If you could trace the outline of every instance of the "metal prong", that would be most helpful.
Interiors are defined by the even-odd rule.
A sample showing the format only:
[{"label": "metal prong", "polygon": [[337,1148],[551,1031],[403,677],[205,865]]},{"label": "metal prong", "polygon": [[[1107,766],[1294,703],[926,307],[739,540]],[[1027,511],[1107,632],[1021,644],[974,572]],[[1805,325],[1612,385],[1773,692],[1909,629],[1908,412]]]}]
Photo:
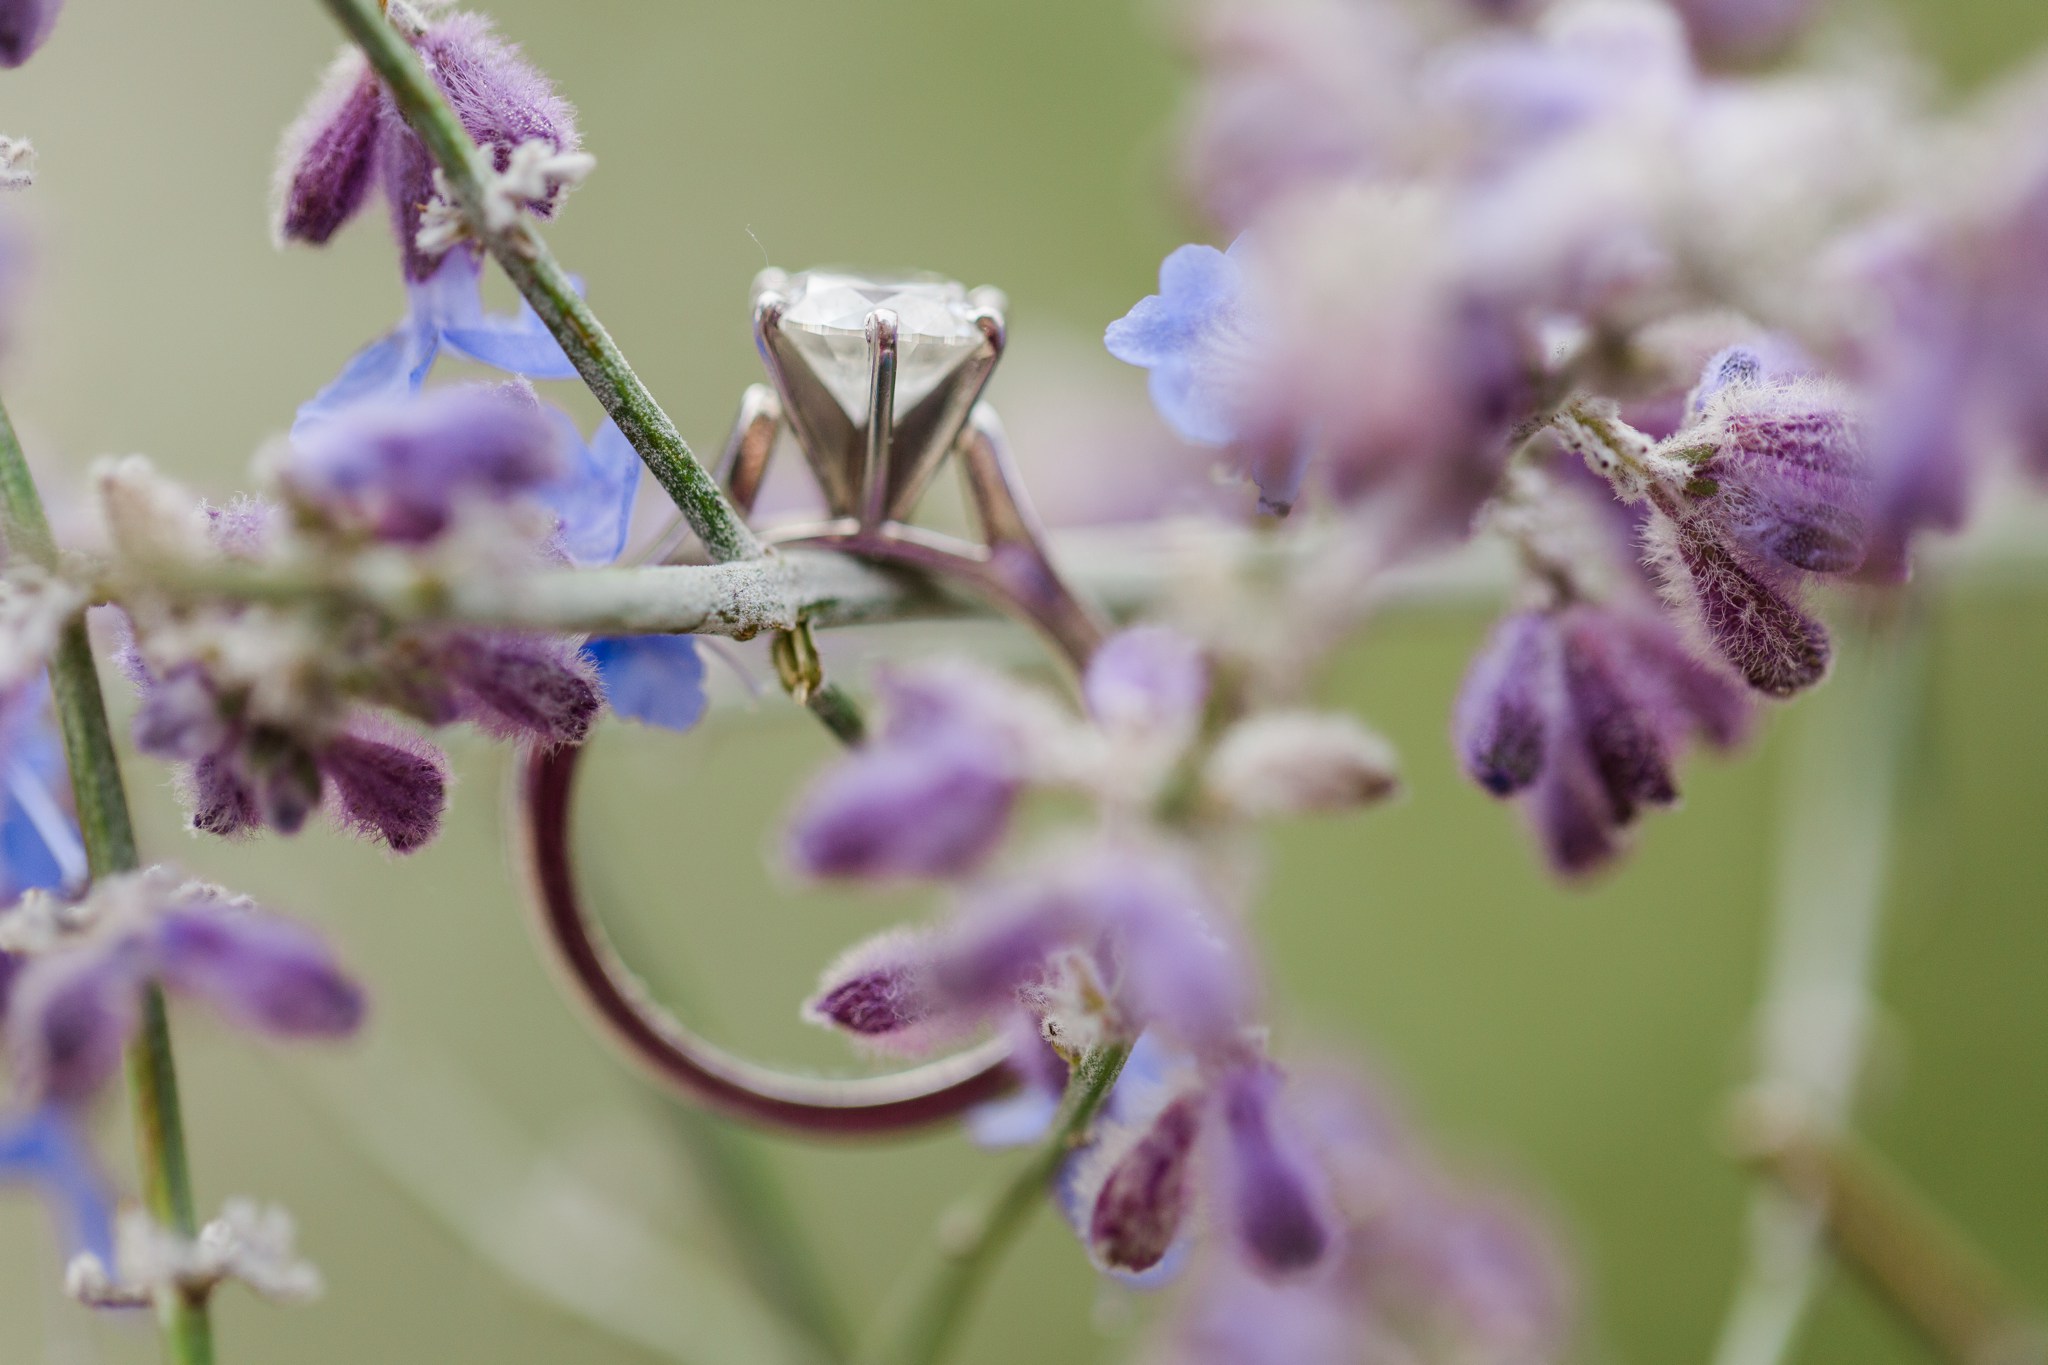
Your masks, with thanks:
[{"label": "metal prong", "polygon": [[[888,520],[907,520],[944,457],[955,445],[1004,350],[1006,333],[1001,310],[983,307],[974,318],[983,335],[983,344],[899,421],[896,434],[897,449],[886,511]],[[992,290],[977,290],[977,297],[996,293]]]},{"label": "metal prong", "polygon": [[891,465],[895,432],[895,399],[898,353],[898,315],[890,309],[875,309],[866,318],[866,335],[870,369],[860,521],[864,529],[874,529],[886,519],[892,475]]},{"label": "metal prong", "polygon": [[1007,596],[1060,645],[1069,658],[1085,663],[1106,633],[1105,621],[1093,607],[1073,595],[1054,569],[1047,554],[1045,532],[1029,502],[1009,454],[1001,424],[988,405],[977,406],[959,447],[970,507],[989,550],[988,570],[1003,583]]},{"label": "metal prong", "polygon": [[754,508],[771,454],[782,427],[782,405],[774,390],[765,384],[753,384],[746,389],[719,467],[719,478],[730,499],[743,516],[750,516]]},{"label": "metal prong", "polygon": [[855,516],[860,508],[862,441],[849,416],[780,331],[780,323],[787,299],[773,290],[757,293],[754,309],[756,345],[782,403],[783,415],[811,466],[833,516]]}]

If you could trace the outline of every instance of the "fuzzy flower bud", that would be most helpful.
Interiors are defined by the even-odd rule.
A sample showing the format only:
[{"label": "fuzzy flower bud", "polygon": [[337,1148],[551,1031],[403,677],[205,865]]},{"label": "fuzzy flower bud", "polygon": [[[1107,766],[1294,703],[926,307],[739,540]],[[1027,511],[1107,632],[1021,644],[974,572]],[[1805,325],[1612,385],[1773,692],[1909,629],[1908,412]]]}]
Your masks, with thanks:
[{"label": "fuzzy flower bud", "polygon": [[1702,663],[1683,647],[1672,627],[1656,614],[1579,606],[1521,613],[1504,621],[1475,662],[1459,700],[1454,736],[1468,774],[1496,797],[1527,796],[1527,812],[1554,867],[1567,877],[1586,873],[1609,861],[1622,847],[1622,833],[1645,807],[1670,805],[1678,797],[1674,767],[1681,748],[1695,738],[1723,748],[1742,737],[1748,710],[1738,680]]},{"label": "fuzzy flower bud", "polygon": [[1752,687],[1771,697],[1788,697],[1821,681],[1828,669],[1833,649],[1825,628],[1802,609],[1793,586],[1782,576],[1751,563],[1707,526],[1691,523],[1669,529],[1666,553],[1677,569],[1667,575],[1667,589],[1678,605],[1690,615],[1714,652],[1727,661]]},{"label": "fuzzy flower bud", "polygon": [[1389,799],[1400,789],[1395,753],[1386,740],[1349,716],[1290,712],[1261,715],[1240,723],[1225,734],[1210,757],[1204,776],[1205,789],[1226,807],[1253,818],[1347,811]]},{"label": "fuzzy flower bud", "polygon": [[339,53],[305,110],[286,132],[280,147],[274,198],[274,233],[280,245],[291,240],[322,245],[360,209],[375,179],[375,157],[381,120],[386,117],[381,84],[359,49],[351,46]]},{"label": "fuzzy flower bud", "polygon": [[791,822],[787,850],[792,867],[808,876],[877,879],[928,878],[964,874],[981,865],[1000,843],[1033,764],[1054,741],[1062,723],[1041,697],[995,673],[969,667],[937,665],[899,671],[883,680],[884,727],[874,739],[820,776],[801,800]]},{"label": "fuzzy flower bud", "polygon": [[62,0],[0,0],[0,67],[13,68],[27,61],[48,37],[62,7]]},{"label": "fuzzy flower bud", "polygon": [[115,1071],[139,1022],[143,987],[153,979],[177,995],[207,1001],[236,1026],[280,1038],[335,1038],[354,1033],[364,1015],[363,996],[315,935],[293,923],[255,910],[212,887],[183,882],[164,868],[101,879],[86,899],[55,914],[35,899],[0,916],[0,927],[11,930],[28,915],[55,927],[19,972],[5,1021],[6,1039],[19,1085],[34,1102],[76,1107],[91,1097]]},{"label": "fuzzy flower bud", "polygon": [[1227,1140],[1233,1221],[1244,1252],[1253,1265],[1269,1275],[1283,1276],[1307,1270],[1322,1260],[1336,1235],[1320,1184],[1320,1174],[1276,1127],[1280,1077],[1268,1067],[1248,1067],[1235,1072],[1222,1084],[1221,1105]]},{"label": "fuzzy flower bud", "polygon": [[866,1048],[894,1055],[921,1055],[966,1032],[971,1023],[949,1010],[932,979],[934,944],[928,936],[896,929],[854,947],[824,971],[818,991],[802,1010],[806,1020],[841,1031]]},{"label": "fuzzy flower bud", "polygon": [[499,631],[451,631],[432,652],[452,692],[457,715],[493,735],[556,745],[582,742],[603,707],[603,695],[593,662],[569,643],[558,638]]},{"label": "fuzzy flower bud", "polygon": [[1143,1123],[1128,1124],[1088,1156],[1089,1168],[1077,1177],[1085,1238],[1092,1256],[1103,1268],[1137,1275],[1158,1266],[1178,1239],[1193,1197],[1192,1165],[1203,1124],[1206,1096],[1198,1091],[1175,1094]]},{"label": "fuzzy flower bud", "polygon": [[1454,741],[1466,774],[1493,795],[1504,798],[1531,786],[1544,767],[1550,720],[1557,707],[1555,657],[1556,637],[1544,613],[1531,611],[1507,617],[1497,625],[1468,672],[1455,708]]},{"label": "fuzzy flower bud", "polygon": [[171,1296],[205,1296],[229,1279],[241,1282],[262,1297],[278,1303],[302,1304],[319,1298],[325,1285],[317,1269],[297,1255],[295,1222],[285,1209],[244,1200],[229,1200],[219,1217],[208,1222],[191,1241],[157,1224],[141,1209],[125,1213],[118,1224],[112,1269],[99,1254],[81,1254],[67,1267],[66,1290],[73,1298],[92,1306],[111,1308],[149,1307]]},{"label": "fuzzy flower bud", "polygon": [[559,433],[527,389],[518,385],[467,385],[434,391],[407,403],[362,405],[302,436],[281,471],[283,484],[293,497],[323,512],[341,525],[399,544],[423,544],[443,535],[464,503],[507,500],[534,493],[562,475],[564,454]]}]

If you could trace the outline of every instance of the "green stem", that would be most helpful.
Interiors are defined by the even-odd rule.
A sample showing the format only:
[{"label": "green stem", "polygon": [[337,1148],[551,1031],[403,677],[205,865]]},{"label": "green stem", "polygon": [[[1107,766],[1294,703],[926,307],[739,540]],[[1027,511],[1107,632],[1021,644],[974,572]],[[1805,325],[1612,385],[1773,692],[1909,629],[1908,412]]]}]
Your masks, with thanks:
[{"label": "green stem", "polygon": [[1111,1091],[1129,1055],[1129,1046],[1120,1044],[1092,1049],[1076,1063],[1051,1131],[1026,1162],[999,1185],[954,1207],[941,1218],[932,1251],[894,1297],[895,1311],[886,1314],[880,1331],[857,1358],[861,1365],[935,1365],[951,1345],[972,1302],[1000,1256],[1044,1198],[1047,1186],[1075,1145],[1085,1139],[1094,1118]]},{"label": "green stem", "polygon": [[670,1104],[671,1119],[701,1177],[701,1185],[731,1233],[733,1245],[755,1287],[835,1360],[845,1359],[850,1333],[785,1189],[768,1168],[754,1136],[699,1108]]},{"label": "green stem", "polygon": [[[83,614],[65,626],[48,666],[90,872],[95,879],[134,870],[139,862],[129,809]],[[161,990],[152,983],[145,992],[140,1029],[128,1051],[127,1069],[136,1125],[144,1202],[153,1219],[189,1239],[197,1233],[170,1031]],[[11,422],[0,407],[0,489],[11,552],[54,571],[58,557],[42,503]],[[171,1365],[210,1365],[214,1358],[208,1309],[202,1297],[168,1296],[158,1305],[166,1356]]]},{"label": "green stem", "polygon": [[1748,1157],[1794,1196],[1820,1211],[1829,1241],[1844,1260],[1936,1350],[1956,1365],[2039,1365],[2048,1359],[2048,1339],[2041,1316],[2029,1309],[1984,1254],[1895,1170],[1859,1141],[1785,1114],[1754,1115]]},{"label": "green stem", "polygon": [[528,221],[502,233],[482,229],[484,163],[475,144],[403,35],[386,19],[377,0],[321,0],[366,56],[441,171],[481,240],[559,342],[583,379],[676,505],[716,562],[753,558],[763,553],[760,543],[683,440],[672,420],[654,399]]}]

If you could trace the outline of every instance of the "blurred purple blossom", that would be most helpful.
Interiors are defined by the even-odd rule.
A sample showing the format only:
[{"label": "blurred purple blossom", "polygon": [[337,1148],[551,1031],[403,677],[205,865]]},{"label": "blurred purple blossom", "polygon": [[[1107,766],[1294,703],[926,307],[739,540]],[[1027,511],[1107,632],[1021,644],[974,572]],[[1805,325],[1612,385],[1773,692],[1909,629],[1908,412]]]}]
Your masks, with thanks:
[{"label": "blurred purple blossom", "polygon": [[1745,708],[1739,682],[1691,656],[1668,623],[1652,612],[1576,605],[1555,610],[1522,612],[1503,620],[1474,661],[1455,710],[1454,744],[1470,777],[1497,797],[1527,796],[1528,814],[1553,865],[1566,876],[1593,872],[1621,849],[1621,835],[1645,806],[1670,805],[1676,798],[1675,761],[1694,738],[1719,747],[1737,742],[1744,730]]},{"label": "blurred purple blossom", "polygon": [[354,405],[297,440],[281,472],[286,489],[343,527],[394,543],[418,545],[442,536],[465,503],[512,500],[558,481],[565,471],[560,436],[529,388],[509,385],[457,385],[395,403],[368,402]]},{"label": "blurred purple blossom", "polygon": [[354,1033],[364,1013],[363,995],[315,934],[285,920],[228,900],[213,888],[181,883],[160,869],[103,880],[87,903],[90,921],[30,957],[11,994],[4,1030],[18,1090],[31,1109],[48,1103],[75,1108],[91,1099],[118,1067],[123,1050],[139,1024],[142,990],[157,980],[175,994],[206,1001],[236,1026],[278,1038],[336,1038]]},{"label": "blurred purple blossom", "polygon": [[0,67],[8,68],[17,67],[29,59],[49,36],[62,8],[62,0],[0,0]]}]

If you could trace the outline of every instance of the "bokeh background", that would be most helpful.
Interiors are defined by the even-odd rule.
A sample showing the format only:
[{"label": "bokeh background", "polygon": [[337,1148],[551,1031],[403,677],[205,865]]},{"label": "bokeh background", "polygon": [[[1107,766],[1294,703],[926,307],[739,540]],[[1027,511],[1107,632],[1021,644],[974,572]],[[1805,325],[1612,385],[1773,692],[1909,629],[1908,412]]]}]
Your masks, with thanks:
[{"label": "bokeh background", "polygon": [[[201,1203],[247,1192],[290,1205],[331,1288],[318,1307],[278,1311],[231,1291],[220,1304],[223,1361],[630,1365],[785,1358],[785,1342],[754,1301],[693,1152],[766,1163],[849,1316],[867,1314],[948,1200],[998,1161],[953,1136],[825,1150],[733,1133],[646,1093],[565,1005],[533,954],[502,840],[505,755],[459,741],[460,782],[447,836],[405,863],[324,833],[223,848],[187,838],[160,765],[129,764],[149,855],[179,860],[324,925],[376,989],[377,1016],[360,1049],[272,1055],[189,1014],[178,1021]],[[1273,841],[1261,931],[1284,1007],[1282,1039],[1368,1057],[1457,1160],[1521,1184],[1565,1229],[1585,1287],[1584,1361],[1701,1360],[1709,1349],[1737,1261],[1746,1187],[1716,1137],[1729,1089],[1746,1074],[1790,749],[1833,703],[1827,691],[1783,715],[1744,757],[1693,769],[1684,813],[1654,821],[1634,862],[1589,894],[1551,888],[1509,817],[1455,777],[1444,740],[1448,699],[1489,614],[1478,606],[1390,613],[1341,658],[1324,691],[1385,729],[1407,756],[1409,799],[1365,820],[1289,827]],[[497,0],[492,10],[578,103],[601,169],[550,235],[613,330],[694,442],[713,446],[755,364],[744,321],[747,281],[764,262],[913,264],[1005,286],[1012,300],[1011,416],[1056,373],[1132,403],[1143,381],[1097,355],[1091,337],[1149,288],[1160,255],[1190,234],[1169,172],[1184,69],[1162,12],[1128,0],[574,0]],[[20,202],[41,249],[28,321],[4,370],[8,402],[48,477],[61,485],[96,455],[143,450],[210,493],[238,487],[253,451],[402,305],[386,235],[372,220],[325,253],[272,251],[264,215],[273,144],[336,42],[312,0],[140,5],[73,0],[53,43],[30,67],[0,75],[0,129],[35,137],[42,184]],[[2047,595],[2021,575],[1944,590],[1926,605],[1929,649],[1903,770],[1868,1131],[2041,1299],[2048,1302],[2048,838]],[[794,1003],[838,946],[925,903],[804,894],[771,872],[774,819],[828,741],[774,697],[727,706],[688,739],[611,728],[600,738],[581,836],[612,929],[652,982],[706,1029],[797,1065],[843,1066],[837,1046],[794,1021]],[[979,1363],[1118,1360],[1151,1308],[1100,1286],[1054,1218],[1041,1217],[976,1319],[959,1358]],[[73,1365],[153,1359],[144,1323],[89,1320],[60,1298],[56,1254],[33,1202],[0,1190],[0,1359]],[[1958,89],[2019,63],[2048,30],[2036,0],[1913,0],[1902,19]],[[1872,1365],[1920,1359],[1919,1348],[1847,1281],[1834,1280],[1797,1359]],[[106,1115],[106,1150],[126,1161],[119,1104]]]}]

